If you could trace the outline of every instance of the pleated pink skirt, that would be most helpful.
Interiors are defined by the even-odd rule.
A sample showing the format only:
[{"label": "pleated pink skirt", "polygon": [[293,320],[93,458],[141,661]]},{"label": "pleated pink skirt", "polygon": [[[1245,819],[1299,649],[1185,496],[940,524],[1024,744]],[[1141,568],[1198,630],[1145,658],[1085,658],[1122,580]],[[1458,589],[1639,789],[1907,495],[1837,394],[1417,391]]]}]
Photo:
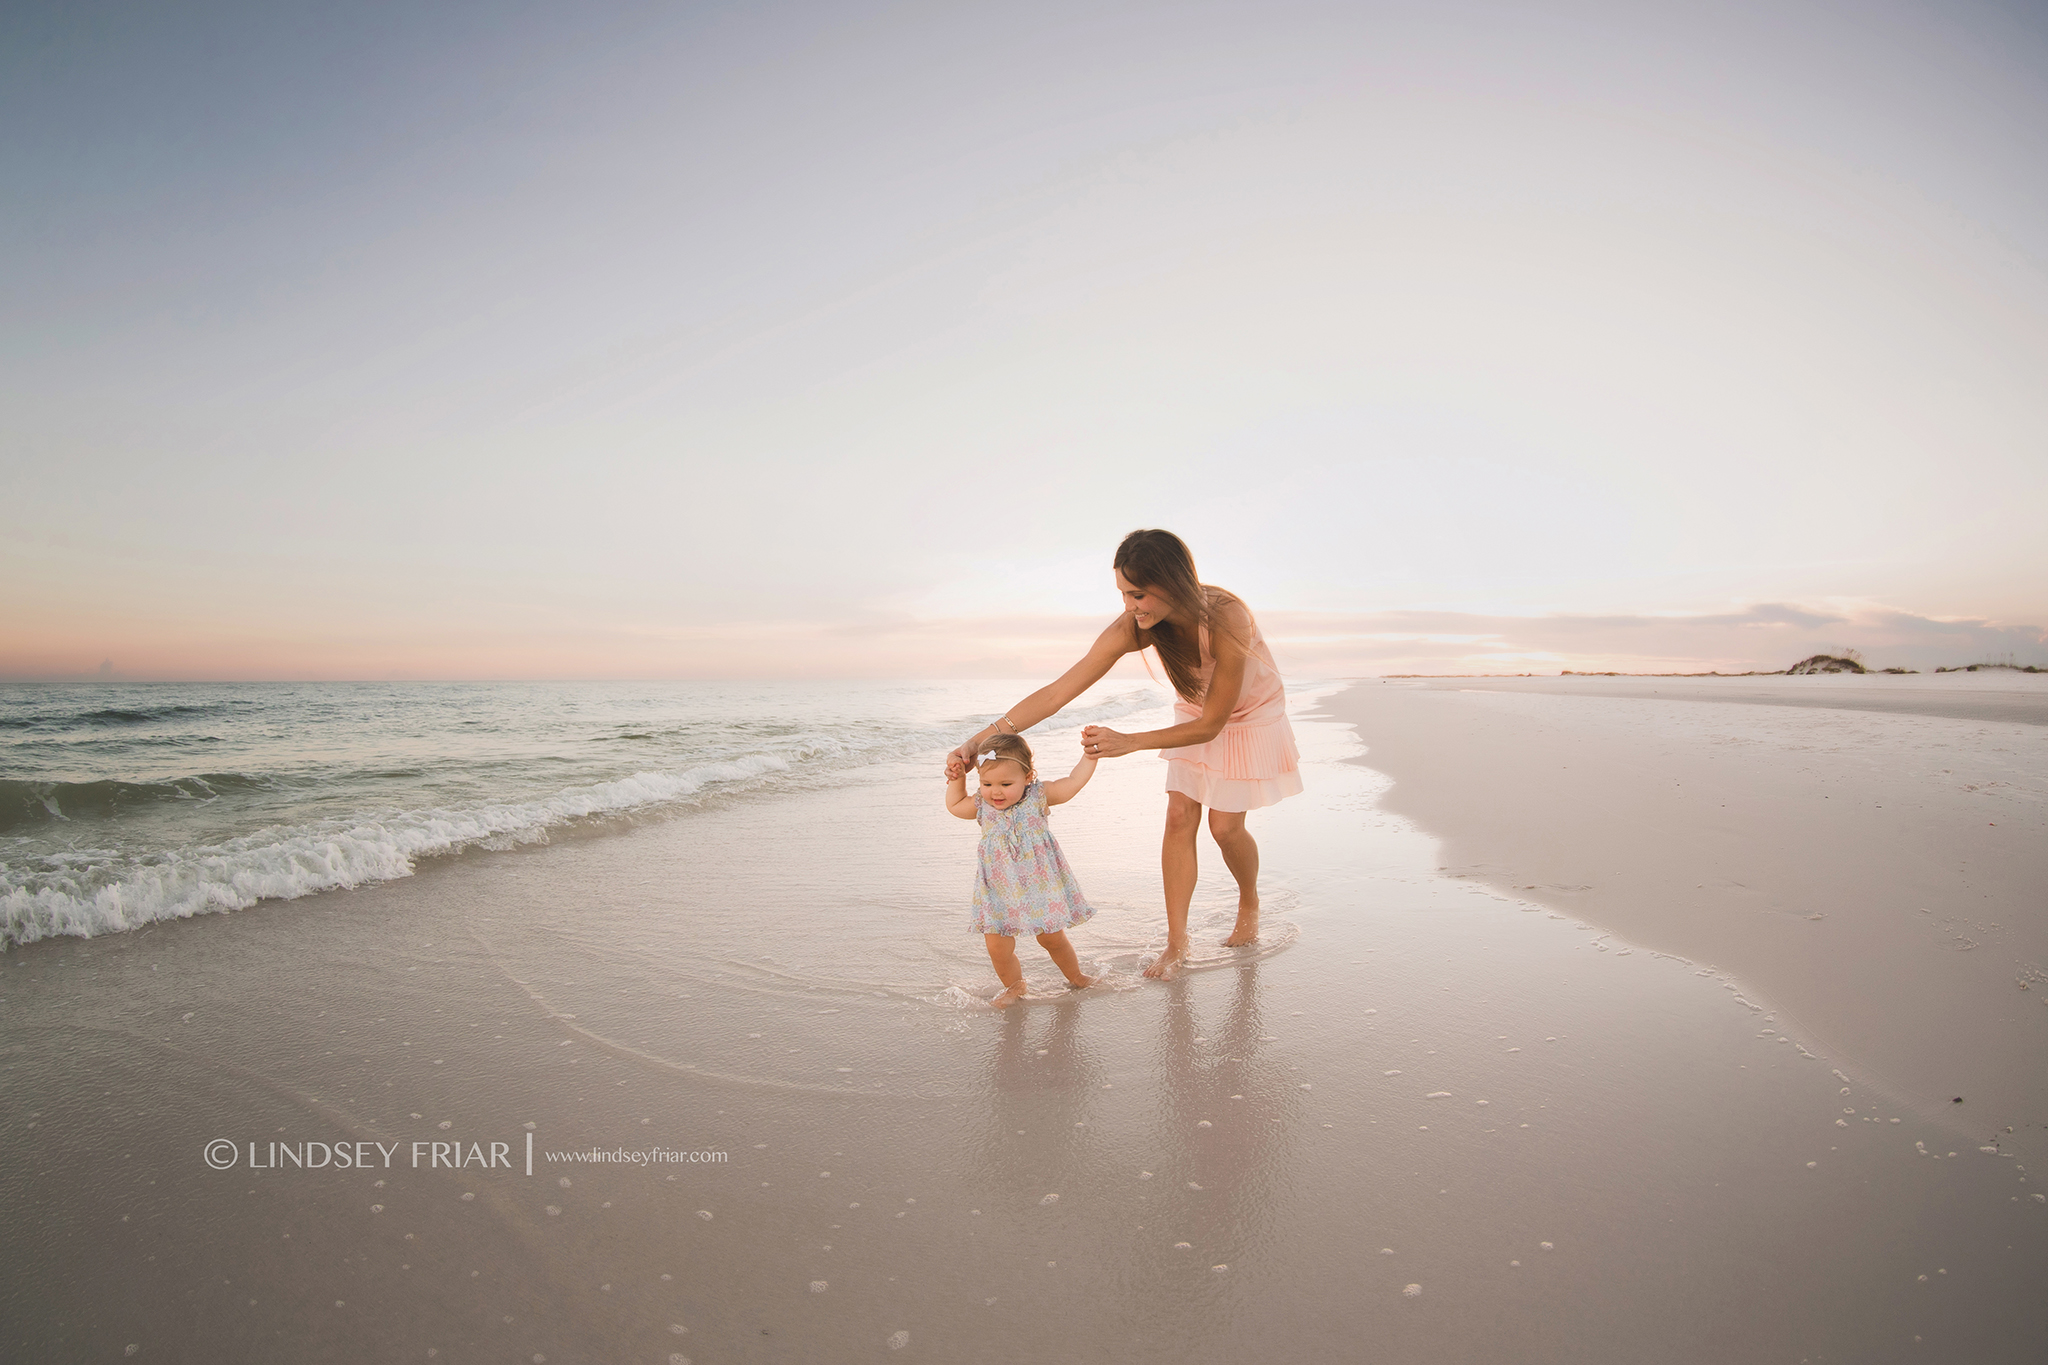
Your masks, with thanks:
[{"label": "pleated pink skirt", "polygon": [[1241,812],[1272,805],[1302,791],[1298,751],[1290,723],[1284,714],[1264,723],[1228,724],[1215,739],[1205,744],[1164,750],[1161,755],[1167,760],[1166,791],[1181,793],[1214,811]]}]

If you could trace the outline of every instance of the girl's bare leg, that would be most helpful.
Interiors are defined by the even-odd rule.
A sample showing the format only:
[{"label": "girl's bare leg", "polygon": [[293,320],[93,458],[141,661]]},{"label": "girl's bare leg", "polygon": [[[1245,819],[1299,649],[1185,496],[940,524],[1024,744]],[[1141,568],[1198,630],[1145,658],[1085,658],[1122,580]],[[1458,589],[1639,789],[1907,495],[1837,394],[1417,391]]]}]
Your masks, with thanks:
[{"label": "girl's bare leg", "polygon": [[1016,955],[1014,937],[986,933],[985,941],[992,964],[1005,989],[990,1001],[993,1007],[999,1009],[1005,1008],[1025,996],[1026,988],[1022,971]]},{"label": "girl's bare leg", "polygon": [[1245,827],[1246,813],[1210,810],[1209,827],[1227,866],[1239,886],[1239,900],[1235,927],[1223,944],[1235,948],[1258,940],[1260,900],[1257,889],[1259,855],[1256,843]]},{"label": "girl's bare leg", "polygon": [[1187,952],[1187,917],[1197,878],[1196,838],[1201,824],[1202,806],[1181,792],[1170,792],[1162,848],[1162,871],[1167,922],[1167,945],[1143,974],[1148,977],[1169,981],[1176,975]]},{"label": "girl's bare leg", "polygon": [[1072,988],[1082,989],[1095,984],[1095,979],[1087,976],[1081,971],[1076,953],[1063,931],[1037,934],[1037,941],[1048,953],[1060,969]]}]

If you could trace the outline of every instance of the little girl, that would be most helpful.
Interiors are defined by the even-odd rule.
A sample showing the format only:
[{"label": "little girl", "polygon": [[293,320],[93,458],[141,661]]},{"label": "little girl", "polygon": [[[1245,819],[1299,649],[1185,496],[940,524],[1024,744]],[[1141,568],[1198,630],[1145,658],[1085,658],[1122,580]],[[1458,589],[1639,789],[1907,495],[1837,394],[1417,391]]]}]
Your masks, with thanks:
[{"label": "little girl", "polygon": [[990,958],[1004,989],[990,1003],[1004,1009],[1026,995],[1026,984],[1016,955],[1015,935],[1032,931],[1075,990],[1095,984],[1082,970],[1064,930],[1094,916],[1048,826],[1048,808],[1075,797],[1092,777],[1097,759],[1084,757],[1068,777],[1044,785],[1036,779],[1031,750],[1016,734],[997,734],[977,758],[978,792],[970,796],[965,789],[965,765],[957,755],[948,759],[946,809],[962,819],[979,819],[981,834],[971,928],[983,932]]}]

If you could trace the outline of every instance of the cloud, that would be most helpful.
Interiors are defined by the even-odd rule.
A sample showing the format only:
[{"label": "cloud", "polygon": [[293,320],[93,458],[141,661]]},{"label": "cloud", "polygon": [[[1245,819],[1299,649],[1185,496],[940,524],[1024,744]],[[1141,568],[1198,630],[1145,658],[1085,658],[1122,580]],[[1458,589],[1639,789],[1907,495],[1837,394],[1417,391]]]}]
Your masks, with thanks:
[{"label": "cloud", "polygon": [[[327,633],[306,630],[290,638],[195,638],[171,627],[129,641],[118,676],[126,679],[897,678],[990,677],[1050,680],[1078,660],[1112,618],[1109,614],[924,615],[871,609],[855,618],[672,625],[646,620],[537,623],[526,631],[486,625]],[[1283,672],[1310,677],[1594,671],[1661,673],[1775,671],[1814,653],[1857,649],[1871,666],[1921,669],[2000,659],[2048,666],[2048,628],[1975,617],[1938,618],[1877,604],[1765,602],[1700,613],[1486,613],[1417,609],[1359,612],[1261,612],[1260,625]],[[0,654],[0,677],[82,680],[93,676],[90,654]],[[1144,660],[1126,659],[1116,676],[1144,677]]]},{"label": "cloud", "polygon": [[[1549,613],[1524,615],[1411,609],[1361,613],[1285,611],[1261,613],[1260,626],[1284,672],[1309,676],[1586,671],[1661,672],[1776,671],[1814,653],[1858,649],[1872,666],[1924,669],[2000,658],[2048,665],[2048,629],[1977,618],[1934,618],[1876,604],[1761,602],[1715,612],[1652,614]],[[672,638],[697,666],[734,676],[748,673],[815,676],[1055,676],[1079,658],[1110,619],[1105,615],[1017,614],[974,617],[872,612],[857,620],[758,627],[698,627]],[[1129,660],[1123,671],[1140,672],[1141,661]]]},{"label": "cloud", "polygon": [[2010,658],[2021,663],[2048,664],[2048,629],[1976,618],[1934,618],[1873,604],[1814,605],[1770,601],[1721,612],[1682,614],[1554,614],[1515,615],[1405,610],[1370,613],[1271,613],[1262,622],[1282,666],[1301,671],[1377,674],[1400,672],[1480,673],[1574,671],[1680,672],[1777,670],[1813,653],[1858,649],[1872,666],[1922,668]]}]

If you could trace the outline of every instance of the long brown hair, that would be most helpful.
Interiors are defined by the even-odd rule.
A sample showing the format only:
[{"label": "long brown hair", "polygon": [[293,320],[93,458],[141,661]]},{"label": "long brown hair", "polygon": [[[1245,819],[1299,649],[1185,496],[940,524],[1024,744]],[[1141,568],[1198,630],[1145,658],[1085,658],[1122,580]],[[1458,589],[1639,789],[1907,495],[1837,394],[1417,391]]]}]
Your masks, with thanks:
[{"label": "long brown hair", "polygon": [[1207,627],[1213,635],[1219,630],[1235,639],[1237,631],[1216,612],[1221,605],[1239,602],[1233,593],[1200,582],[1190,549],[1177,535],[1162,529],[1139,529],[1128,534],[1119,545],[1112,565],[1131,585],[1167,599],[1181,622],[1161,621],[1149,629],[1150,640],[1177,694],[1191,702],[1199,702],[1205,689],[1200,673],[1200,627]]}]

